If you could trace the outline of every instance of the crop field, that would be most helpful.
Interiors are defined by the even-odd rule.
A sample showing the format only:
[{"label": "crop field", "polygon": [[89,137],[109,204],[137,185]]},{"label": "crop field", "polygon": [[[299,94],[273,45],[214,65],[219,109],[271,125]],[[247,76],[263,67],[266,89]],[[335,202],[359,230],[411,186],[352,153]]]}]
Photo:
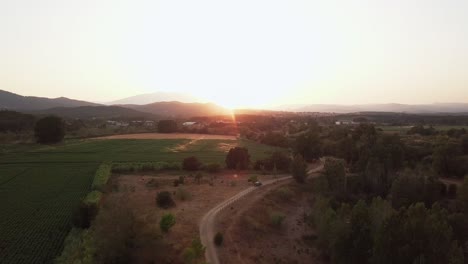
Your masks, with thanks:
[{"label": "crop field", "polygon": [[62,251],[63,241],[71,227],[71,220],[73,211],[90,190],[93,179],[94,173],[101,162],[108,161],[156,161],[179,162],[187,156],[196,155],[201,161],[223,163],[227,152],[231,147],[238,146],[247,147],[253,161],[266,156],[278,148],[271,147],[245,140],[216,140],[170,139],[155,140],[147,139],[116,139],[114,140],[92,140],[72,141],[56,146],[20,145],[0,146],[0,263],[49,263]]},{"label": "crop field", "polygon": [[91,164],[83,165],[46,164],[46,165],[23,164],[19,165],[2,165],[0,171],[0,263],[48,263],[61,249],[63,240],[69,231],[72,213],[82,198],[87,194],[96,166]]}]

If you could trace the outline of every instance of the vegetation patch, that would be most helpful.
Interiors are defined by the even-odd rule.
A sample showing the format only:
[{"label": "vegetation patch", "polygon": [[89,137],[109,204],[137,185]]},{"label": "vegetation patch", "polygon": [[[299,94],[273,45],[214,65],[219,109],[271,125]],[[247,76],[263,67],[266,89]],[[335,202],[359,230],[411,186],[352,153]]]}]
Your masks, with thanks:
[{"label": "vegetation patch", "polygon": [[95,174],[94,179],[92,185],[92,189],[95,190],[103,191],[111,175],[111,171],[112,165],[109,163],[102,163],[98,168]]}]

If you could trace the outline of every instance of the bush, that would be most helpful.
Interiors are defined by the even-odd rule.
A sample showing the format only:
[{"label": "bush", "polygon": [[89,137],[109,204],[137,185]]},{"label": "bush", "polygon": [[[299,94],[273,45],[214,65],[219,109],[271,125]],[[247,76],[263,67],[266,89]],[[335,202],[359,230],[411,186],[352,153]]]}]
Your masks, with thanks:
[{"label": "bush", "polygon": [[205,248],[202,244],[199,238],[195,238],[192,242],[191,246],[185,249],[182,255],[185,263],[189,264],[194,263],[195,260],[200,258],[204,255],[205,249]]},{"label": "bush", "polygon": [[177,189],[176,194],[177,199],[181,200],[182,201],[190,200],[191,199],[191,195],[188,191],[181,187]]},{"label": "bush", "polygon": [[214,242],[216,246],[221,246],[223,242],[223,235],[219,232],[218,231],[214,237]]},{"label": "bush", "polygon": [[157,194],[156,201],[158,206],[165,209],[175,206],[175,202],[173,200],[171,196],[171,193],[167,191],[162,191]]},{"label": "bush", "polygon": [[104,163],[100,165],[96,171],[92,185],[92,189],[95,190],[103,191],[111,174],[111,164],[107,163]]},{"label": "bush", "polygon": [[205,166],[205,170],[210,173],[216,173],[220,171],[221,169],[221,165],[218,163],[210,163]]},{"label": "bush", "polygon": [[184,170],[191,171],[195,171],[199,170],[202,165],[201,163],[196,157],[192,156],[191,157],[185,158],[183,161],[182,166]]},{"label": "bush", "polygon": [[173,215],[169,213],[164,215],[163,215],[160,222],[160,229],[164,232],[168,232],[171,227],[175,225],[176,221],[174,215]]},{"label": "bush", "polygon": [[65,126],[63,121],[61,118],[54,116],[48,116],[39,120],[36,124],[34,130],[35,135],[37,142],[42,144],[57,143],[63,140],[65,133]]},{"label": "bush", "polygon": [[285,218],[284,214],[280,213],[271,213],[270,216],[270,220],[271,224],[275,227],[281,227],[282,223],[283,222]]}]

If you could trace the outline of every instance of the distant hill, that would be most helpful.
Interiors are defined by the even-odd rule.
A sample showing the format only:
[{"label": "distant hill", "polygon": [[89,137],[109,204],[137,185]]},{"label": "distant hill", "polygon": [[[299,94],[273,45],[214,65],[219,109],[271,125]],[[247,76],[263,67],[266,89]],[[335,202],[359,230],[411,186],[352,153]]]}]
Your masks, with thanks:
[{"label": "distant hill", "polygon": [[29,96],[22,96],[17,94],[2,90],[0,90],[0,109],[17,110],[40,110],[49,108],[60,107],[68,107],[91,106],[98,106],[99,104],[83,101],[75,100],[63,97],[55,98],[49,98]]},{"label": "distant hill", "polygon": [[275,109],[298,112],[327,112],[342,113],[365,112],[384,112],[407,113],[429,114],[440,113],[468,113],[468,103],[444,103],[422,104],[417,104],[413,105],[407,104],[402,104],[390,103],[388,104],[374,104],[352,105],[315,104],[307,105],[287,105],[278,107]]},{"label": "distant hill", "polygon": [[145,105],[122,105],[120,106],[143,112],[145,112],[161,116],[177,118],[183,117],[206,116],[223,115],[230,114],[230,111],[222,107],[212,103],[186,103],[178,102],[172,101],[174,102],[158,102]]},{"label": "distant hill", "polygon": [[80,118],[84,119],[97,118],[101,118],[105,119],[110,118],[135,118],[154,119],[158,117],[152,114],[118,106],[83,106],[79,107],[60,107],[45,109],[44,110],[30,111],[28,112],[37,115],[55,115],[67,118]]},{"label": "distant hill", "polygon": [[156,93],[151,93],[138,95],[118,100],[110,102],[107,104],[116,105],[123,105],[128,104],[143,105],[158,102],[168,102],[175,101],[185,103],[203,102],[204,101],[191,95],[183,93],[167,92],[154,92]]}]

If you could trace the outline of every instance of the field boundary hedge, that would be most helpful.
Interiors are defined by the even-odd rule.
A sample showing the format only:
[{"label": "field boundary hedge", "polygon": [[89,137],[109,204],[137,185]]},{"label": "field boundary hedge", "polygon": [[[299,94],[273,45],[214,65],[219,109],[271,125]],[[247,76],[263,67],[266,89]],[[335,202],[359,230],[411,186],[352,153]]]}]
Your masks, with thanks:
[{"label": "field boundary hedge", "polygon": [[181,162],[165,162],[159,161],[157,162],[123,162],[113,163],[112,166],[111,172],[116,173],[142,172],[151,171],[174,170],[181,170]]},{"label": "field boundary hedge", "polygon": [[91,188],[93,190],[103,191],[111,175],[112,164],[110,163],[102,163],[98,168],[95,173],[94,179]]}]

